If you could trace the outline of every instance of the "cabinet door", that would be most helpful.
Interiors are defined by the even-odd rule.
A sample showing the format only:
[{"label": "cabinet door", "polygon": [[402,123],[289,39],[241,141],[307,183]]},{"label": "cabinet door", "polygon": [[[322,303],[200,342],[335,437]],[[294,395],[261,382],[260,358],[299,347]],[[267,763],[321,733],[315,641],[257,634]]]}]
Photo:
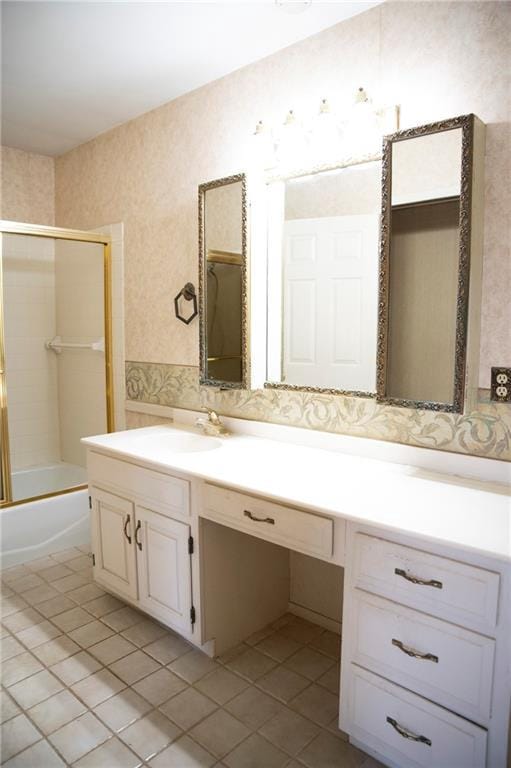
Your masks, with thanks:
[{"label": "cabinet door", "polygon": [[137,558],[138,575],[140,590],[140,607],[165,623],[179,630],[189,632],[191,628],[191,565],[188,544],[191,529],[186,524],[175,521],[145,508],[137,506],[136,511],[137,522],[136,541],[138,547]]},{"label": "cabinet door", "polygon": [[94,578],[109,589],[133,600],[137,600],[137,577],[135,544],[134,537],[135,523],[133,503],[125,499],[99,489],[93,488],[91,493],[92,503],[92,534],[93,552],[95,557]]}]

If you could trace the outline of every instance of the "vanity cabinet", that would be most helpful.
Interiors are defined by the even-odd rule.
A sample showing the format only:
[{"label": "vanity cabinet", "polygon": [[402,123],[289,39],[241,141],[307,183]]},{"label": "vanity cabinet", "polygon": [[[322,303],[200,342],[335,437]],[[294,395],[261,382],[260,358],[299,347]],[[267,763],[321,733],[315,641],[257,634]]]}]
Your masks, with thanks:
[{"label": "vanity cabinet", "polygon": [[189,486],[187,481],[94,453],[90,453],[88,465],[92,516],[92,542],[94,578],[98,583],[175,630],[188,635],[193,627],[195,612],[192,605],[191,558],[193,543],[189,521],[174,519],[180,514],[187,519]]}]

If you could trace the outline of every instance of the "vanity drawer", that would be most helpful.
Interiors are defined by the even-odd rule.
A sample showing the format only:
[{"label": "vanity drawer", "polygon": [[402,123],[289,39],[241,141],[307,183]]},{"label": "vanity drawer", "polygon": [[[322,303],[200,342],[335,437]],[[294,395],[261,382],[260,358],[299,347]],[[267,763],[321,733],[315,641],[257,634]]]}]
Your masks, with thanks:
[{"label": "vanity drawer", "polygon": [[499,587],[499,574],[490,571],[357,532],[355,539],[353,585],[363,589],[471,628],[487,632],[493,631],[496,625]]},{"label": "vanity drawer", "polygon": [[153,503],[172,514],[177,514],[183,516],[190,516],[190,485],[188,481],[148,469],[93,452],[89,450],[87,462],[89,484],[117,489],[125,495],[127,493],[145,501]]},{"label": "vanity drawer", "polygon": [[354,590],[353,619],[353,661],[478,722],[489,720],[490,713],[495,647],[495,641],[489,638],[358,590]]},{"label": "vanity drawer", "polygon": [[325,517],[270,502],[206,483],[204,487],[204,515],[211,519],[255,536],[310,555],[329,558],[333,555],[333,520]]},{"label": "vanity drawer", "polygon": [[394,764],[411,768],[483,768],[486,764],[486,750],[487,732],[478,726],[402,688],[353,665],[350,702],[352,717],[352,727],[350,736],[378,752]]}]

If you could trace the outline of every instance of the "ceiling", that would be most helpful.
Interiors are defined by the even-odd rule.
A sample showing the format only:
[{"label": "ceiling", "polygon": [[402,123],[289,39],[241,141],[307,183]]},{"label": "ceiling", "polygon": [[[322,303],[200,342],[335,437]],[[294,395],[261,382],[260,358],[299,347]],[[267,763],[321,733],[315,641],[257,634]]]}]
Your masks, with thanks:
[{"label": "ceiling", "polygon": [[325,2],[314,1],[302,12],[292,12],[293,0],[280,0],[288,9],[279,6],[272,0],[201,2],[186,0],[179,2],[134,2],[119,0],[104,2],[13,2],[4,0],[1,4],[2,41],[2,144],[46,155],[59,155],[105,131],[224,75],[374,6],[379,2],[332,0]]}]

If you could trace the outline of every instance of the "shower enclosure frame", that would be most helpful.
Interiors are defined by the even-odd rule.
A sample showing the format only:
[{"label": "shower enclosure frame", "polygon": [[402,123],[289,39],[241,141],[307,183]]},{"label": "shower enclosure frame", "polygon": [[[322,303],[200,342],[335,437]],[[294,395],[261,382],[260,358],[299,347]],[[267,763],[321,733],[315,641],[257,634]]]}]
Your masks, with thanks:
[{"label": "shower enclosure frame", "polygon": [[[114,432],[113,374],[112,361],[112,312],[111,308],[112,280],[111,236],[98,233],[4,220],[0,220],[0,235],[9,234],[94,243],[103,246],[103,271],[105,354],[106,398],[107,432]],[[16,500],[12,499],[9,435],[8,426],[8,400],[5,365],[3,274],[3,262],[0,258],[0,426],[1,448],[0,467],[1,481],[0,508],[16,505],[69,493],[87,488],[86,484],[78,485],[39,495]]]}]

